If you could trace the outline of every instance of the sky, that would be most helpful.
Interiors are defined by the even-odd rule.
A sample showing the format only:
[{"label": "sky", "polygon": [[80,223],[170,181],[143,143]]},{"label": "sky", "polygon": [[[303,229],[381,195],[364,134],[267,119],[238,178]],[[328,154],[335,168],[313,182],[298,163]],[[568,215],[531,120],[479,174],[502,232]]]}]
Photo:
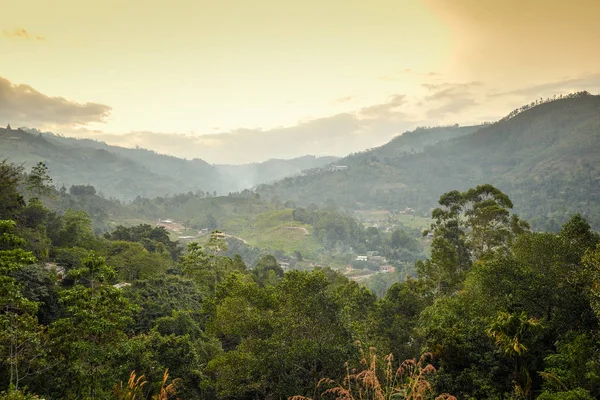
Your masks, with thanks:
[{"label": "sky", "polygon": [[139,146],[190,159],[201,158],[212,163],[235,164],[301,156],[307,154],[340,156],[383,144],[393,137],[417,126],[478,123],[496,120],[515,108],[539,98],[581,90],[600,92],[600,0],[369,0],[0,0],[0,123],[34,128],[70,136],[87,137],[125,146]]}]

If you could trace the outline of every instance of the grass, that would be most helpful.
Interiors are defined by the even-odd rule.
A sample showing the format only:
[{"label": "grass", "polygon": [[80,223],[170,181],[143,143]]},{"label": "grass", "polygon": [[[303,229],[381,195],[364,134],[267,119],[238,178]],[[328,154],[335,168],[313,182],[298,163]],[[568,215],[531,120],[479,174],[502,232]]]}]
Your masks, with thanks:
[{"label": "grass", "polygon": [[369,225],[376,223],[381,226],[391,223],[396,224],[400,223],[408,228],[422,230],[429,228],[432,221],[431,218],[408,214],[400,214],[392,215],[386,210],[360,210],[355,212],[359,220]]},{"label": "grass", "polygon": [[286,209],[282,210],[275,210],[252,215],[239,216],[228,219],[222,225],[222,230],[226,233],[237,236],[247,241],[250,245],[269,250],[280,250],[291,255],[296,251],[300,251],[304,257],[314,259],[323,248],[312,234],[312,227],[294,220],[292,214],[293,209]]},{"label": "grass", "polygon": [[[372,347],[367,353],[361,348],[360,368],[351,370],[346,362],[346,374],[340,383],[326,377],[321,379],[317,385],[317,391],[321,391],[319,398],[324,399],[349,400],[422,400],[426,399],[445,400],[456,400],[456,397],[446,393],[437,396],[430,381],[436,373],[436,370],[430,362],[433,354],[427,353],[423,354],[419,359],[409,359],[402,362],[396,370],[394,366],[394,358],[391,354],[379,360]],[[293,396],[289,400],[313,400],[303,396]]]},{"label": "grass", "polygon": [[404,214],[400,214],[393,217],[396,221],[397,220],[404,225],[412,229],[417,229],[422,231],[429,228],[432,222],[431,218],[424,217],[413,215]]}]

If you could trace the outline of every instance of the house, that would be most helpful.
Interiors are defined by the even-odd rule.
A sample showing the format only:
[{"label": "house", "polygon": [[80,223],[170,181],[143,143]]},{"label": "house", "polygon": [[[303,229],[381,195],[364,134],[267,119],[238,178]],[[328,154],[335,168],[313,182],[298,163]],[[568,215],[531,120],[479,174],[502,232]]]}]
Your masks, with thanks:
[{"label": "house", "polygon": [[356,261],[361,261],[365,262],[369,259],[368,258],[365,254],[365,256],[360,255],[356,257]]},{"label": "house", "polygon": [[283,270],[288,270],[290,268],[290,264],[287,262],[279,262],[280,265]]},{"label": "house", "polygon": [[131,286],[131,283],[126,282],[123,282],[115,284],[112,286],[118,289],[120,289],[124,287]]},{"label": "house", "polygon": [[55,263],[51,262],[48,262],[44,263],[44,268],[45,270],[54,272],[57,276],[58,280],[62,280],[65,275],[66,275],[66,271],[64,267],[60,266],[59,266]]},{"label": "house", "polygon": [[380,253],[377,251],[367,251],[366,253],[368,258],[369,257],[377,256]]},{"label": "house", "polygon": [[381,266],[379,269],[381,273],[390,273],[395,272],[395,267],[390,265],[383,265],[385,266]]}]

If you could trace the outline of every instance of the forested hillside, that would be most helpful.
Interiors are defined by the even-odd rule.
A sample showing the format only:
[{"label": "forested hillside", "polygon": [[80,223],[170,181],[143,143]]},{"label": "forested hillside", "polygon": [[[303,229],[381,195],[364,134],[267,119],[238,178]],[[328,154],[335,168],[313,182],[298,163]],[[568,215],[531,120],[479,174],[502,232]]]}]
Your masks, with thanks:
[{"label": "forested hillside", "polygon": [[[442,193],[449,190],[466,188],[489,182],[499,187],[516,200],[518,212],[529,220],[536,229],[548,229],[556,231],[569,217],[570,213],[578,212],[587,217],[594,227],[600,227],[600,113],[600,97],[581,92],[561,98],[535,102],[516,110],[498,122],[478,127],[421,129],[407,133],[381,147],[345,158],[335,163],[347,166],[345,170],[323,171],[309,175],[287,178],[272,185],[263,185],[258,188],[261,195],[293,200],[301,204],[323,204],[329,199],[342,206],[354,209],[366,209],[381,208],[391,210],[411,207],[426,215]],[[414,137],[433,134],[437,132],[452,136],[466,135],[412,151],[409,142]]]},{"label": "forested hillside", "polygon": [[[165,227],[147,225],[123,226],[96,236],[88,214],[79,210],[55,211],[44,206],[40,198],[72,194],[55,194],[43,163],[25,174],[18,166],[2,162],[0,168],[0,399],[285,399],[337,399],[386,398],[409,399],[591,399],[600,397],[600,348],[598,344],[600,309],[600,238],[580,215],[571,216],[558,233],[532,233],[527,222],[512,212],[512,200],[492,185],[481,185],[463,192],[454,190],[444,194],[431,214],[431,257],[415,262],[417,276],[395,284],[380,298],[330,268],[313,267],[310,271],[287,270],[273,255],[264,254],[248,266],[239,255],[230,255],[224,235],[217,230],[200,242],[193,241],[184,249],[170,238]],[[332,227],[323,238],[338,233],[338,241],[362,239],[356,221],[332,209],[311,208],[294,208],[293,221],[313,228]],[[398,233],[391,237],[392,246],[409,249],[412,242]],[[85,186],[76,188],[74,197],[92,190]]]},{"label": "forested hillside", "polygon": [[138,196],[153,197],[186,192],[208,192],[221,195],[245,189],[260,183],[264,183],[299,174],[305,169],[317,168],[333,162],[337,158],[307,156],[289,160],[271,160],[261,163],[231,166],[211,165],[200,159],[186,160],[139,148],[132,149],[109,145],[105,143],[87,139],[75,139],[37,131],[33,129],[8,129],[0,128],[0,159],[6,158],[15,163],[23,163],[30,168],[41,160],[51,169],[55,184],[68,186],[75,185],[91,185],[100,189],[106,197],[113,197],[125,200],[131,200]]},{"label": "forested hillside", "polygon": [[34,134],[21,130],[11,130],[0,128],[0,156],[18,164],[25,163],[29,168],[42,161],[51,169],[55,184],[60,186],[83,185],[92,185],[101,189],[105,195],[126,198],[134,198],[138,195],[147,196],[153,196],[177,192],[180,185],[178,181],[167,176],[153,173],[142,165],[130,159],[103,149],[97,149],[90,147],[75,147],[53,142],[39,134]]},{"label": "forested hillside", "polygon": [[[170,239],[178,241],[182,247],[193,241],[207,241],[211,232],[217,229],[222,232],[230,250],[225,253],[233,258],[237,253],[246,264],[253,265],[264,255],[272,254],[289,269],[309,270],[316,266],[325,266],[340,269],[382,295],[390,285],[406,276],[414,273],[413,262],[424,257],[428,240],[421,235],[421,231],[410,224],[405,225],[407,218],[385,218],[379,228],[358,221],[353,214],[334,207],[320,209],[316,207],[298,208],[294,204],[263,200],[254,192],[247,190],[222,197],[203,192],[181,194],[148,199],[138,196],[132,203],[100,197],[92,185],[75,185],[58,189],[52,187],[52,173],[43,163],[39,163],[28,172],[21,167],[13,165],[21,182],[19,189],[27,199],[35,197],[40,204],[52,210],[53,218],[73,214],[73,210],[80,210],[85,213],[95,235],[105,235],[121,228],[143,227],[144,232],[156,226],[165,228]],[[42,195],[34,195],[26,183],[31,176],[45,177],[49,184]],[[355,262],[358,255],[372,254],[368,261]],[[13,164],[2,162],[7,168]]]}]

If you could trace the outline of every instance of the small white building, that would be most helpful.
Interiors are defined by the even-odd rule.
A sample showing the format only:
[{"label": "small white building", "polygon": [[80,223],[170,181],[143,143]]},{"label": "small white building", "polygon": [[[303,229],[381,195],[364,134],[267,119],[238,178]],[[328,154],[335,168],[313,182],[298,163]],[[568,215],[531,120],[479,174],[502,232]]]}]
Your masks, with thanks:
[{"label": "small white building", "polygon": [[122,282],[115,284],[112,286],[118,289],[122,289],[124,287],[131,286],[131,283],[125,282]]}]

